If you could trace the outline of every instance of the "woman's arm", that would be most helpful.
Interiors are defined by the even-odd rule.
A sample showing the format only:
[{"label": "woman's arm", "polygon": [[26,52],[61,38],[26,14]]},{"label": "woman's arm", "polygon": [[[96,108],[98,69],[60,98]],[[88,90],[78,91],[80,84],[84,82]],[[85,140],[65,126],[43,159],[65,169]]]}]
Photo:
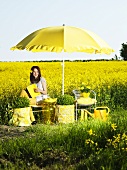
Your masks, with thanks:
[{"label": "woman's arm", "polygon": [[45,95],[47,94],[47,89],[46,82],[44,81],[40,82],[42,83],[43,90],[42,90],[39,88],[38,88],[33,91],[38,92],[39,92]]}]

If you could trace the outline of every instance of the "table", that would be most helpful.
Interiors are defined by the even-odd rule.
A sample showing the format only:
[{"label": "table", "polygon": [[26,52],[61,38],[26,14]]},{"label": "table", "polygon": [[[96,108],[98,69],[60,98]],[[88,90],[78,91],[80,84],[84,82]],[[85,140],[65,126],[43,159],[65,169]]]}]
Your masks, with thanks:
[{"label": "table", "polygon": [[50,124],[55,123],[56,119],[55,114],[56,102],[44,102],[46,101],[42,102],[42,103],[37,105],[33,105],[31,106],[32,108],[33,113],[37,122],[40,123],[47,123],[45,124],[49,123]]}]

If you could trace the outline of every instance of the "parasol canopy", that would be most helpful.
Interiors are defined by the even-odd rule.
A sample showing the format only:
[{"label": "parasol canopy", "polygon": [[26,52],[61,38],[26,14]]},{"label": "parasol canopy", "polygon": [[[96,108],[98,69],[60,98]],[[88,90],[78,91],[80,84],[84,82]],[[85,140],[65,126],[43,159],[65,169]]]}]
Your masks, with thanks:
[{"label": "parasol canopy", "polygon": [[[36,31],[32,33],[26,37],[15,46],[11,47],[11,50],[23,50],[25,49],[29,51],[36,52],[63,52],[61,51],[68,52],[83,52],[91,54],[110,54],[115,51],[103,40],[97,35],[94,33],[90,31],[80,28],[70,26],[66,26],[64,25],[62,26],[56,26],[43,28]],[[64,58],[63,60],[63,66],[62,73],[63,71],[62,78],[62,94],[64,94]]]}]

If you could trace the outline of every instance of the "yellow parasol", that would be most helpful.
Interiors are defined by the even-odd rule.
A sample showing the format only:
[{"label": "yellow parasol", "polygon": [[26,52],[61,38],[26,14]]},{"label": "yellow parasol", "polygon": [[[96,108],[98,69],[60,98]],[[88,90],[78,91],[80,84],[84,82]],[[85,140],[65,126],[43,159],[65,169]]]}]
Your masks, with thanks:
[{"label": "yellow parasol", "polygon": [[[15,46],[10,49],[13,50],[23,50],[25,49],[29,51],[36,52],[63,52],[61,51],[68,52],[82,52],[98,54],[110,54],[115,51],[105,42],[99,36],[92,32],[84,29],[70,26],[68,26],[62,25],[64,26],[60,26],[48,27],[40,29],[32,33],[25,38]],[[63,61],[63,65],[62,84],[62,94],[64,94],[64,59]]]}]

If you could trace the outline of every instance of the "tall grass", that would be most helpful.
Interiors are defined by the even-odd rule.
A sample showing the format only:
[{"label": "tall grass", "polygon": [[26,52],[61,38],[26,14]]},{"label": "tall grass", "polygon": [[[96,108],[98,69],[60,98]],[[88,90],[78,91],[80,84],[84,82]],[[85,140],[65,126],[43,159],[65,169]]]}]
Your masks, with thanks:
[{"label": "tall grass", "polygon": [[127,133],[127,129],[126,125],[127,115],[126,111],[122,110],[123,111],[116,111],[110,114],[110,118],[106,121],[102,121],[95,119],[90,118],[88,121],[82,122],[77,122],[73,124],[47,125],[43,125],[39,124],[35,126],[29,127],[26,130],[23,137],[16,137],[8,139],[6,138],[0,140],[0,156],[1,168],[6,169],[12,168],[15,169],[50,169],[84,169],[100,170],[119,169],[123,170],[127,169]]}]

